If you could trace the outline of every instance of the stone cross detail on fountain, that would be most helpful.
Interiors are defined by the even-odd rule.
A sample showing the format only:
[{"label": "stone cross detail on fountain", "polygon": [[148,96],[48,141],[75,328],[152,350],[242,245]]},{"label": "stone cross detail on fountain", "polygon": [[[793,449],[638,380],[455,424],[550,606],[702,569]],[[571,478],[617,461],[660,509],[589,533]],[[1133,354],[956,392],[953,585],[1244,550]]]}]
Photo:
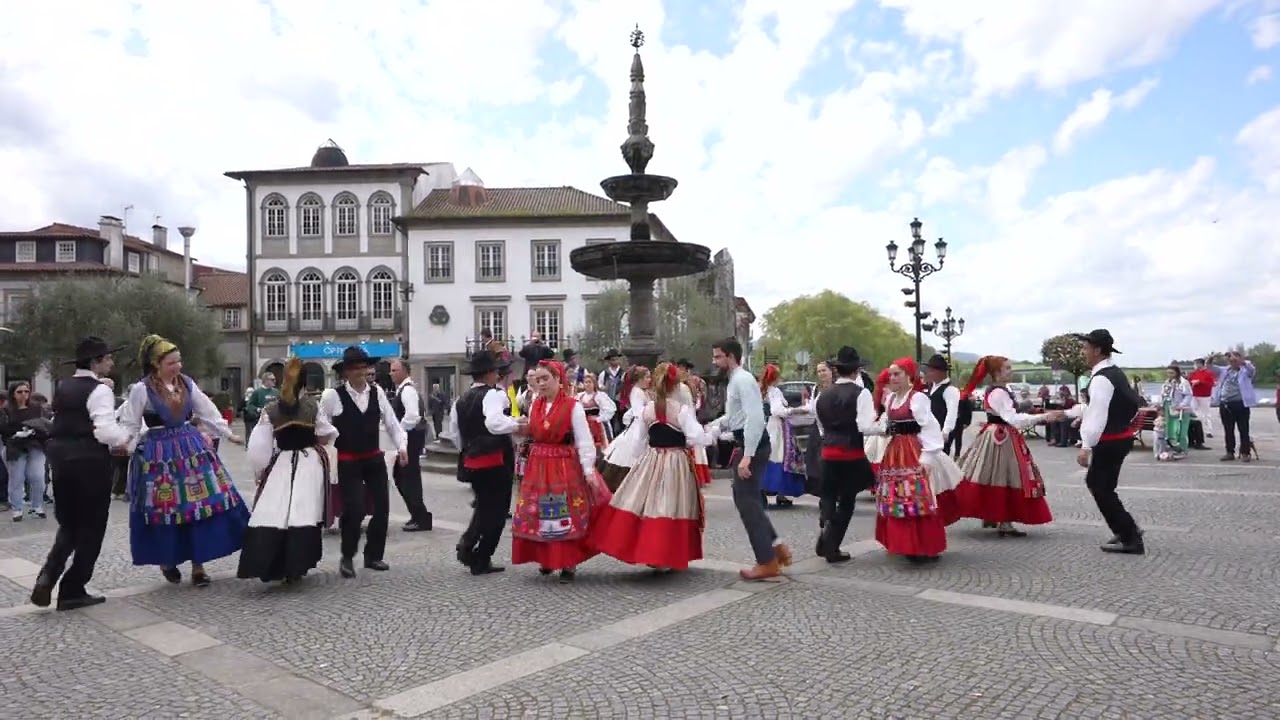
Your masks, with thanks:
[{"label": "stone cross detail on fountain", "polygon": [[631,363],[653,367],[663,352],[657,341],[656,280],[680,277],[705,271],[710,265],[710,249],[704,246],[678,242],[668,234],[654,241],[648,204],[668,199],[678,184],[674,178],[646,173],[656,147],[648,135],[644,68],[639,50],[644,45],[644,35],[638,26],[631,34],[630,43],[635,50],[631,64],[628,136],[621,146],[622,155],[631,173],[605,179],[600,185],[609,199],[630,205],[630,240],[599,244],[574,249],[570,255],[571,266],[579,273],[599,280],[625,280],[629,289],[628,335],[621,349]]}]

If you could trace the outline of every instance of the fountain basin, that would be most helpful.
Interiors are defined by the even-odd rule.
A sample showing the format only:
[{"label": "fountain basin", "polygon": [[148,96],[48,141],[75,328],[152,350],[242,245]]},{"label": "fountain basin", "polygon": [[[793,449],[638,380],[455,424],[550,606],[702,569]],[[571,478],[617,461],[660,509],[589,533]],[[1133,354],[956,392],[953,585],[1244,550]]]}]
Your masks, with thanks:
[{"label": "fountain basin", "polygon": [[601,182],[601,186],[607,197],[615,201],[629,204],[660,201],[668,199],[679,183],[675,178],[657,175],[632,173],[608,178]]},{"label": "fountain basin", "polygon": [[710,265],[711,251],[707,247],[689,243],[665,241],[622,241],[613,243],[595,244],[574,249],[570,254],[570,262],[574,270],[588,277],[599,280],[624,280],[632,278],[652,278],[656,279],[682,277],[705,271]]}]

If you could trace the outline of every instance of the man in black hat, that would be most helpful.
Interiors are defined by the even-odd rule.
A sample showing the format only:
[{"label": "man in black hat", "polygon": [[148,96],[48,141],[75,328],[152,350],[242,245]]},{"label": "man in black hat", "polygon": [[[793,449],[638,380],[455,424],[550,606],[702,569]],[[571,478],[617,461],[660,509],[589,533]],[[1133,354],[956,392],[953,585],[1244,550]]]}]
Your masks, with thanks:
[{"label": "man in black hat", "polygon": [[334,371],[345,379],[339,387],[326,389],[320,399],[320,409],[340,433],[336,440],[338,485],[342,497],[340,574],[345,578],[356,577],[353,559],[358,548],[367,497],[372,500],[372,514],[366,532],[364,555],[364,568],[383,572],[390,569],[384,558],[389,516],[389,489],[387,463],[380,445],[380,430],[384,429],[397,449],[399,464],[408,464],[407,437],[385,392],[377,384],[369,384],[366,371],[378,363],[362,347],[352,346],[345,350],[340,362],[334,364]]},{"label": "man in black hat", "polygon": [[492,560],[505,526],[512,495],[514,470],[514,451],[511,436],[527,426],[527,417],[511,418],[509,395],[496,386],[508,363],[487,351],[481,351],[474,354],[463,371],[473,378],[473,385],[458,398],[450,421],[451,429],[460,449],[459,479],[471,484],[475,493],[472,517],[457,547],[457,559],[476,576],[504,571],[504,567],[492,564]]},{"label": "man in black hat", "polygon": [[1080,341],[1084,359],[1092,366],[1090,382],[1087,387],[1089,402],[1066,412],[1070,417],[1082,416],[1080,428],[1081,446],[1077,459],[1078,464],[1087,469],[1086,484],[1114,537],[1100,548],[1105,552],[1140,555],[1145,553],[1143,534],[1118,497],[1117,490],[1121,468],[1134,443],[1133,421],[1141,405],[1141,400],[1128,381],[1123,371],[1112,362],[1111,357],[1118,353],[1109,330],[1098,329],[1085,334],[1074,335]]},{"label": "man in black hat", "polygon": [[951,384],[949,374],[950,368],[945,358],[940,354],[935,354],[925,363],[925,374],[929,384],[927,394],[930,400],[932,412],[939,424],[945,439],[943,452],[950,455],[953,444],[955,448],[955,457],[959,457],[962,451],[963,433],[967,423],[960,422],[961,410],[961,392]]},{"label": "man in black hat", "polygon": [[821,456],[822,480],[820,511],[821,529],[815,552],[830,563],[846,562],[851,556],[840,549],[852,518],[856,494],[872,487],[877,479],[864,451],[864,435],[878,432],[872,393],[861,385],[861,370],[867,365],[854,347],[844,346],[839,351],[836,358],[828,363],[837,377],[831,388],[821,393],[816,404],[817,421],[822,440]]},{"label": "man in black hat", "polygon": [[[603,356],[606,366],[599,374],[597,380],[597,388],[603,392],[614,402],[615,406],[621,401],[621,393],[626,370],[621,366],[619,350],[614,349],[608,349]],[[615,437],[623,431],[623,412],[616,412],[611,421],[612,435]]]},{"label": "man in black hat", "polygon": [[55,584],[59,585],[57,609],[68,610],[104,603],[106,597],[88,594],[87,588],[103,543],[109,515],[112,465],[110,461],[112,448],[119,454],[130,439],[130,433],[116,422],[115,404],[110,380],[103,381],[113,368],[113,353],[118,350],[99,338],[90,336],[81,340],[76,347],[74,376],[58,384],[52,403],[54,414],[47,450],[57,499],[54,510],[59,526],[53,545],[38,575],[30,599],[35,606],[48,607]]},{"label": "man in black hat", "polygon": [[566,377],[573,386],[573,392],[577,393],[583,383],[587,372],[581,364],[581,357],[579,353],[572,349],[565,349],[562,354],[566,370]]}]

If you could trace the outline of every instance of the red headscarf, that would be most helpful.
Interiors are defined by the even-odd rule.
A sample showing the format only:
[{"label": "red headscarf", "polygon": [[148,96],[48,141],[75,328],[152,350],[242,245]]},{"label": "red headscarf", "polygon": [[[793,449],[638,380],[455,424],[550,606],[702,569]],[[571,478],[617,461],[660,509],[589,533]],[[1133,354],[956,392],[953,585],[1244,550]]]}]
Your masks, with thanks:
[{"label": "red headscarf", "polygon": [[762,397],[766,395],[768,388],[777,383],[780,378],[780,371],[779,367],[773,364],[767,364],[764,369],[759,381]]},{"label": "red headscarf", "polygon": [[897,367],[909,376],[912,382],[911,389],[915,391],[919,391],[923,390],[924,386],[919,376],[918,364],[911,357],[903,357],[894,361],[890,364]]},{"label": "red headscarf", "polygon": [[553,360],[543,360],[539,362],[539,367],[547,368],[550,372],[558,378],[560,383],[560,396],[565,397],[572,397],[572,389],[567,380],[567,372],[563,363]]},{"label": "red headscarf", "polygon": [[888,367],[881,371],[876,379],[873,398],[874,403],[877,413],[882,413],[884,409],[883,402],[883,398],[888,386],[890,372]]},{"label": "red headscarf", "polygon": [[977,363],[971,376],[962,394],[962,398],[968,399],[976,388],[985,380],[988,375],[995,376],[1007,361],[1007,358],[1000,356],[983,356]]}]

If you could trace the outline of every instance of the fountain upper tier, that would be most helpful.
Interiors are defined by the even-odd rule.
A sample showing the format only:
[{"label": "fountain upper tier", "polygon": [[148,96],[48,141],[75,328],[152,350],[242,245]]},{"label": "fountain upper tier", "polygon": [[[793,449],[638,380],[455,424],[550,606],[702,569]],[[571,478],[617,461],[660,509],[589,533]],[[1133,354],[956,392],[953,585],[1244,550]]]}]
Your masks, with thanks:
[{"label": "fountain upper tier", "polygon": [[677,242],[645,240],[633,240],[610,243],[588,245],[573,250],[570,255],[571,267],[582,275],[600,280],[628,280],[634,278],[652,278],[656,279],[682,277],[705,271],[710,265],[710,249],[700,245]]}]

